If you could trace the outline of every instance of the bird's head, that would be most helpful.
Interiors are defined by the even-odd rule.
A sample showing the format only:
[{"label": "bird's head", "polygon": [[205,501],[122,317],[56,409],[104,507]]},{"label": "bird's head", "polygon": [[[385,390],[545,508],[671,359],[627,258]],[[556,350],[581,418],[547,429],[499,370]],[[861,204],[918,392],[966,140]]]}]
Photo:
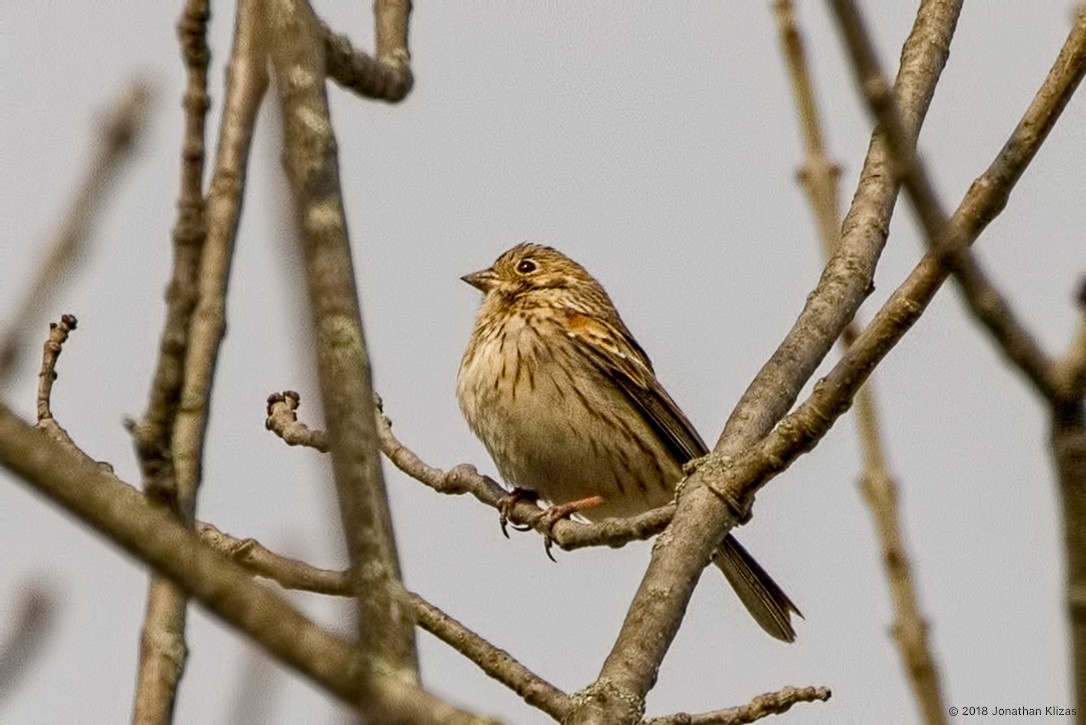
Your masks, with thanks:
[{"label": "bird's head", "polygon": [[517,245],[500,255],[491,267],[463,276],[461,279],[489,296],[493,295],[508,299],[516,299],[536,292],[566,290],[605,294],[597,281],[579,264],[555,249],[548,246],[524,242]]}]

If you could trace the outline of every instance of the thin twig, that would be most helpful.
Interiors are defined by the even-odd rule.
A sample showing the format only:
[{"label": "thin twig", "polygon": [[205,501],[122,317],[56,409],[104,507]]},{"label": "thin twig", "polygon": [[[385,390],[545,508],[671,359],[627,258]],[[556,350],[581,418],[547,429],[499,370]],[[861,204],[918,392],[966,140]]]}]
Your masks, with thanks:
[{"label": "thin twig", "polygon": [[37,421],[36,427],[55,441],[69,449],[83,455],[82,451],[74,443],[67,432],[54,417],[52,410],[52,399],[53,385],[58,376],[56,368],[63,345],[67,340],[70,332],[76,330],[77,320],[73,315],[64,314],[58,322],[50,323],[48,336],[43,346],[41,368],[39,374],[39,383],[36,401]]},{"label": "thin twig", "polygon": [[196,522],[196,531],[202,541],[254,574],[273,580],[284,588],[338,596],[356,596],[359,589],[351,583],[350,571],[321,569],[301,561],[273,553],[253,538],[239,539],[223,532],[210,523]]},{"label": "thin twig", "polygon": [[289,445],[309,447],[324,453],[330,451],[325,431],[311,428],[298,420],[296,412],[300,404],[300,396],[297,392],[288,390],[280,393],[274,393],[269,396],[267,402],[265,428],[273,432]]},{"label": "thin twig", "polygon": [[[209,9],[207,0],[188,0],[176,26],[187,77],[184,99],[185,118],[177,217],[174,224],[172,276],[166,293],[167,309],[159,346],[159,353],[146,410],[139,422],[127,421],[141,469],[143,491],[177,513],[177,487],[172,455],[173,435],[182,387],[189,328],[197,297],[199,264],[206,236],[203,178],[205,157],[205,121],[210,102],[206,88],[210,53],[206,37]],[[134,693],[133,722],[165,722],[172,719],[177,687],[188,653],[183,636],[187,603],[182,591],[166,578],[151,576],[141,637],[139,669]]]},{"label": "thin twig", "polygon": [[413,86],[413,77],[407,62],[400,66],[377,60],[359,50],[355,49],[347,36],[335,33],[322,22],[320,26],[326,54],[327,73],[335,82],[344,88],[353,91],[362,97],[396,103],[406,98]]},{"label": "thin twig", "polygon": [[328,75],[344,88],[354,91],[363,97],[396,103],[406,98],[413,86],[408,39],[409,19],[411,8],[411,0],[376,0],[374,6],[376,46],[376,59],[354,48],[347,36],[334,33],[322,21],[319,26],[324,45]]},{"label": "thin twig", "polygon": [[742,706],[697,714],[680,713],[646,720],[645,725],[741,725],[754,722],[771,715],[783,714],[797,703],[806,702],[827,701],[832,693],[827,687],[785,687],[777,691],[765,693],[757,696],[748,703]]},{"label": "thin twig", "polygon": [[[129,422],[141,469],[143,489],[148,495],[179,513],[172,451],[174,429],[181,395],[192,314],[198,298],[198,274],[207,232],[203,188],[205,157],[205,121],[210,102],[207,90],[210,51],[206,36],[210,12],[207,0],[187,0],[176,28],[187,79],[183,102],[185,117],[177,214],[173,230],[172,276],[166,293],[167,309],[159,346],[159,353],[146,410],[138,423]],[[152,576],[141,634],[140,660],[133,706],[133,722],[163,722],[172,718],[178,682],[184,667],[187,650],[183,636],[187,603],[181,590],[164,577]]]},{"label": "thin twig", "polygon": [[826,258],[831,257],[837,246],[841,231],[838,196],[838,180],[840,176],[840,166],[832,160],[826,150],[818,108],[800,34],[791,0],[775,0],[773,7],[778,26],[782,48],[790,75],[805,152],[803,163],[798,172],[798,177],[812,207]]},{"label": "thin twig", "polygon": [[416,594],[409,593],[408,597],[416,621],[420,627],[444,642],[476,664],[488,676],[504,685],[523,699],[527,704],[548,714],[560,722],[573,707],[568,695],[534,673],[502,649],[496,647],[458,621],[427,602]]},{"label": "thin twig", "polygon": [[66,341],[70,332],[75,330],[77,326],[77,320],[74,315],[64,314],[59,322],[50,324],[50,333],[43,347],[42,363],[39,375],[39,383],[36,404],[38,424],[42,423],[53,418],[51,407],[51,397],[53,384],[57,378],[56,367],[63,345]]},{"label": "thin twig", "polygon": [[1066,610],[1070,627],[1071,678],[1074,688],[1078,713],[1084,713],[1086,706],[1086,424],[1082,400],[1071,406],[1054,406],[1051,412],[1051,445],[1061,496],[1066,574],[1065,592]]},{"label": "thin twig", "polygon": [[58,291],[87,255],[94,224],[102,212],[104,204],[117,179],[121,164],[135,147],[145,130],[151,96],[149,84],[142,80],[136,80],[129,83],[113,102],[99,128],[99,134],[86,170],[81,178],[70,206],[60,217],[62,222],[46,246],[45,255],[22,299],[12,304],[11,311],[0,337],[0,382],[13,372],[23,352],[23,344],[41,314],[50,306]]},{"label": "thin twig", "polygon": [[928,624],[920,609],[919,599],[913,579],[908,550],[905,544],[898,504],[898,485],[886,467],[878,441],[878,424],[873,399],[866,393],[870,388],[866,385],[857,395],[856,419],[865,452],[864,472],[861,478],[860,486],[872,515],[888,581],[894,613],[894,620],[891,629],[907,679],[925,723],[946,723],[946,713],[939,672],[928,638]]},{"label": "thin twig", "polygon": [[[793,406],[803,388],[872,289],[874,271],[886,239],[897,196],[898,184],[890,170],[890,153],[880,134],[874,133],[853,200],[842,227],[841,240],[791,330],[753,380],[733,410],[714,448],[719,455],[731,456],[765,437]],[[907,118],[913,138],[918,134],[949,53],[949,48],[963,0],[923,0],[905,44],[894,91]]]},{"label": "thin twig", "polygon": [[956,279],[974,316],[985,326],[1009,360],[1022,371],[1040,393],[1050,399],[1058,394],[1058,382],[1055,377],[1052,362],[1016,317],[1009,305],[988,278],[969,248],[969,240],[963,230],[956,227],[938,199],[923,163],[916,151],[882,72],[858,11],[851,0],[831,0],[851,56],[857,82],[890,147],[894,160],[895,171],[900,178],[924,230],[930,246],[941,264],[945,264]]},{"label": "thin twig", "polygon": [[188,346],[188,330],[197,300],[200,259],[207,234],[203,188],[205,157],[205,122],[210,103],[207,88],[210,53],[206,37],[209,14],[208,0],[188,0],[176,27],[188,80],[183,99],[185,122],[181,158],[181,172],[176,217],[173,229],[173,259],[171,277],[166,293],[166,314],[160,339],[157,361],[146,410],[138,422],[129,422],[129,430],[134,440],[142,472],[145,491],[161,490],[163,500],[171,498],[176,486],[171,456],[172,433],[183,383],[184,362]]},{"label": "thin twig", "polygon": [[[505,651],[494,646],[456,620],[414,593],[407,592],[406,597],[414,619],[419,626],[462,654],[495,680],[499,681],[524,699],[526,703],[560,720],[570,708],[568,696],[529,670]],[[358,587],[352,585],[349,571],[319,569],[301,561],[275,554],[252,538],[238,539],[222,532],[209,523],[197,523],[197,531],[203,541],[259,576],[273,580],[283,587],[331,595],[352,596],[358,594]]]},{"label": "thin twig", "polygon": [[[946,713],[938,671],[927,637],[927,624],[920,610],[897,505],[897,485],[886,465],[873,391],[869,380],[857,393],[855,399],[855,419],[863,453],[864,470],[860,486],[869,506],[882,552],[894,610],[893,632],[904,671],[926,723],[945,723]],[[824,256],[831,257],[839,237],[840,221],[837,209],[838,166],[831,162],[823,140],[820,117],[798,27],[790,0],[777,0],[774,6],[780,30],[783,50],[788,63],[806,152],[804,163],[799,175],[815,215]],[[845,348],[859,335],[855,319],[846,328],[840,340]]]},{"label": "thin twig", "polygon": [[[208,9],[205,1],[189,0],[177,26],[188,77],[185,99],[186,116],[177,220],[174,229],[174,262],[159,356],[147,410],[139,426],[132,427],[147,493],[191,527],[202,473],[203,448],[214,369],[224,328],[225,293],[244,186],[246,162],[257,111],[267,83],[264,58],[258,47],[252,1],[238,3],[234,41],[226,77],[226,97],[214,174],[206,203],[202,196],[202,186],[208,52],[205,38]],[[140,639],[139,666],[133,709],[134,722],[162,722],[171,719],[178,685],[187,659],[185,631],[187,601],[180,588],[164,578],[152,576]]]},{"label": "thin twig", "polygon": [[225,330],[225,299],[245,184],[247,162],[258,110],[267,87],[266,54],[260,43],[259,9],[255,0],[244,0],[238,4],[234,43],[228,63],[225,102],[214,171],[206,204],[207,235],[200,265],[197,302],[192,317],[184,367],[180,406],[174,427],[172,452],[176,475],[178,510],[185,519],[191,521],[201,477],[204,437],[206,433],[212,384],[220,346]]}]

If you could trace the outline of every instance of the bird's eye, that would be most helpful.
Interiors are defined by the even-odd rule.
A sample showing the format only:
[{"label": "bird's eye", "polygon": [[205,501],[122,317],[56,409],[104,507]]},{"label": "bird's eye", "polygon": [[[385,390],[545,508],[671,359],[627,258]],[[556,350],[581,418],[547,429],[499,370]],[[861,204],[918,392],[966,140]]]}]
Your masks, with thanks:
[{"label": "bird's eye", "polygon": [[516,266],[517,273],[524,275],[531,274],[537,270],[537,265],[532,259],[523,259]]}]

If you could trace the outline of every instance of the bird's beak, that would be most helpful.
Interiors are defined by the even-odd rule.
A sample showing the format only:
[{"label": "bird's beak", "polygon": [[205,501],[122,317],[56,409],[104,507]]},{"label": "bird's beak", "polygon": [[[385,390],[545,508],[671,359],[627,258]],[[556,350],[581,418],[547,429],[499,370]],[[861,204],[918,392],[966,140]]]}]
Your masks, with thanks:
[{"label": "bird's beak", "polygon": [[497,285],[497,275],[491,267],[487,269],[478,271],[461,277],[463,281],[476,288],[486,294]]}]

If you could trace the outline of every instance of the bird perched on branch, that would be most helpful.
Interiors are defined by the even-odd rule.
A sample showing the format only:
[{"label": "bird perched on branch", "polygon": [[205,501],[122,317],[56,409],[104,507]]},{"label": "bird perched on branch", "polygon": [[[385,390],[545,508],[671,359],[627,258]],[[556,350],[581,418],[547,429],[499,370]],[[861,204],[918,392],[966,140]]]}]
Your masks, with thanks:
[{"label": "bird perched on branch", "polygon": [[[688,419],[657,380],[651,362],[623,322],[603,287],[580,265],[551,247],[523,242],[500,255],[490,268],[464,276],[463,280],[485,294],[456,380],[459,405],[471,429],[481,439],[508,485],[533,492],[568,514],[573,511],[591,520],[634,515],[671,502],[685,462],[707,454],[709,450]],[[729,535],[722,541],[713,558],[755,621],[771,636],[789,643],[796,638],[790,616],[800,610],[734,537]]]}]

